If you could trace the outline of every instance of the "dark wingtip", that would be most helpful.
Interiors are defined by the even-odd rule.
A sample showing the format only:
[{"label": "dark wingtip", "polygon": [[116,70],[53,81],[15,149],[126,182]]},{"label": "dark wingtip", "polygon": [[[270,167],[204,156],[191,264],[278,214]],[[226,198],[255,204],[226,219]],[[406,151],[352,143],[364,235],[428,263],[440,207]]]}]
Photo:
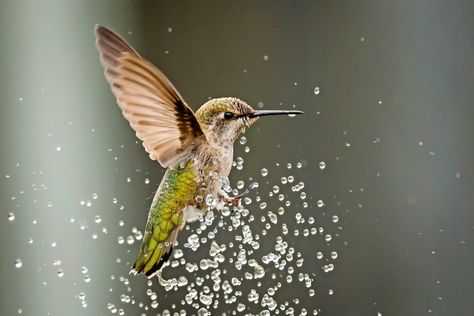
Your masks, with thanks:
[{"label": "dark wingtip", "polygon": [[108,28],[99,24],[95,24],[94,28],[94,32],[95,32],[97,38],[102,37],[113,35],[115,35],[115,32]]},{"label": "dark wingtip", "polygon": [[103,26],[97,23],[97,24],[94,25],[94,32],[97,36],[98,35],[102,32],[104,32],[102,31],[107,29]]}]

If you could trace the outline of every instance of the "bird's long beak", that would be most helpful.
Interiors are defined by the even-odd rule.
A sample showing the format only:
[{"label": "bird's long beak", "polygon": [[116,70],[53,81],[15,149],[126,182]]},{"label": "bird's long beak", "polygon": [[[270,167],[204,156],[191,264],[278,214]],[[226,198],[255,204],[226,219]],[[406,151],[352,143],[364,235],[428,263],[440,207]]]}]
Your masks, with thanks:
[{"label": "bird's long beak", "polygon": [[247,114],[247,117],[252,118],[263,116],[272,115],[286,115],[293,116],[299,114],[304,114],[304,112],[296,110],[259,110]]}]

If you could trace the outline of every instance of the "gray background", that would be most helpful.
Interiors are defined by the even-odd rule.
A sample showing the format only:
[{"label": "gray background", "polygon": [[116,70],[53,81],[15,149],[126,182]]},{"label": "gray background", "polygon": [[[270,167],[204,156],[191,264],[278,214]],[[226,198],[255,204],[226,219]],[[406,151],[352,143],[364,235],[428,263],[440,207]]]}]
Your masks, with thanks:
[{"label": "gray background", "polygon": [[[316,293],[313,298],[299,281],[286,283],[287,268],[278,273],[276,282],[269,276],[277,270],[270,265],[263,280],[243,280],[239,301],[248,305],[243,313],[257,313],[265,308],[246,301],[251,287],[262,295],[277,282],[283,282],[274,299],[299,314],[302,308],[325,315],[474,315],[474,300],[473,105],[474,2],[468,1],[131,1],[0,1],[0,149],[1,246],[0,275],[0,315],[109,315],[116,307],[128,315],[154,315],[167,308],[171,313],[184,309],[190,314],[198,313],[194,307],[181,304],[187,287],[169,293],[154,280],[150,287],[143,277],[128,276],[128,270],[137,253],[140,242],[118,244],[119,236],[133,235],[132,228],[143,229],[150,200],[164,171],[149,159],[116,106],[99,64],[92,31],[96,22],[115,29],[169,76],[194,110],[210,97],[236,96],[255,106],[262,101],[265,109],[298,108],[306,114],[295,119],[269,118],[261,121],[246,133],[250,153],[245,153],[242,145],[236,144],[236,153],[245,159],[243,171],[233,170],[230,181],[257,179],[261,186],[256,194],[269,204],[264,211],[255,202],[247,207],[257,220],[248,224],[260,238],[260,248],[248,257],[261,261],[262,255],[274,251],[275,237],[282,236],[281,223],[286,223],[290,232],[283,238],[305,258],[303,269],[295,267],[294,279],[300,271],[311,275]],[[260,218],[282,203],[267,194],[275,184],[292,204],[264,237]],[[291,175],[304,182],[309,208],[303,208],[299,193],[280,183],[280,177]],[[214,239],[220,244],[234,240],[234,250],[226,250],[226,259],[242,244],[234,239],[242,230],[222,231]],[[186,274],[190,283],[211,270],[189,273],[182,267],[164,269],[167,279]],[[182,247],[187,262],[198,262],[209,253],[209,241],[196,252]],[[225,304],[222,291],[215,313],[234,311],[237,304]],[[226,261],[224,279],[244,276]],[[179,235],[180,247],[200,224],[194,223]],[[312,227],[323,228],[325,233],[303,238],[301,231]],[[295,223],[295,213],[317,220],[314,225]],[[159,306],[153,310],[147,288],[157,293]],[[333,263],[335,270],[324,274],[322,265]],[[259,175],[262,168],[270,170],[267,178]],[[130,303],[121,300],[121,294],[132,297]],[[320,161],[327,162],[324,171],[317,167]],[[315,202],[322,199],[326,205],[320,209]],[[323,241],[326,233],[333,235],[330,242]],[[325,253],[322,260],[315,259],[318,251]],[[338,259],[331,260],[330,252],[337,251]],[[20,268],[14,267],[17,257],[23,262]],[[339,215],[339,223],[331,222],[332,215]],[[223,220],[227,227],[231,222],[228,216]],[[84,292],[84,308],[79,294]]]}]

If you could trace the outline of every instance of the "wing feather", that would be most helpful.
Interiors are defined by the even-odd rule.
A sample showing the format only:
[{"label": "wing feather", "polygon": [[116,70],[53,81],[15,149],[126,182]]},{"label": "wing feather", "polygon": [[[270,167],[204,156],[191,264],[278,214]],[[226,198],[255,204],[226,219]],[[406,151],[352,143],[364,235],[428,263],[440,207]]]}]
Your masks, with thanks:
[{"label": "wing feather", "polygon": [[141,57],[126,41],[113,31],[101,26],[96,26],[96,44],[104,70],[105,75],[115,96],[124,116],[135,131],[137,137],[143,141],[144,148],[149,154],[151,159],[156,160],[164,167],[173,167],[182,161],[189,158],[189,154],[202,142],[205,141],[205,137],[193,112],[173,85],[163,73],[149,62]]}]

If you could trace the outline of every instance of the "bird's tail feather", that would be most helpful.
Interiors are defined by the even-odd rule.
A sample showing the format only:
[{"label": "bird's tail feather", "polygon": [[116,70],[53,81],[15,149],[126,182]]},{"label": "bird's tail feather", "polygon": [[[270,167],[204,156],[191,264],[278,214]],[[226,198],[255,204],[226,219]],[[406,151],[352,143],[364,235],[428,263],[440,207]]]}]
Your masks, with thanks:
[{"label": "bird's tail feather", "polygon": [[168,261],[171,255],[175,241],[176,241],[178,230],[176,229],[172,231],[169,237],[166,241],[157,243],[154,248],[149,248],[150,244],[145,235],[144,246],[141,250],[139,255],[132,268],[130,272],[132,274],[144,273],[149,279],[155,276],[166,262]]}]

